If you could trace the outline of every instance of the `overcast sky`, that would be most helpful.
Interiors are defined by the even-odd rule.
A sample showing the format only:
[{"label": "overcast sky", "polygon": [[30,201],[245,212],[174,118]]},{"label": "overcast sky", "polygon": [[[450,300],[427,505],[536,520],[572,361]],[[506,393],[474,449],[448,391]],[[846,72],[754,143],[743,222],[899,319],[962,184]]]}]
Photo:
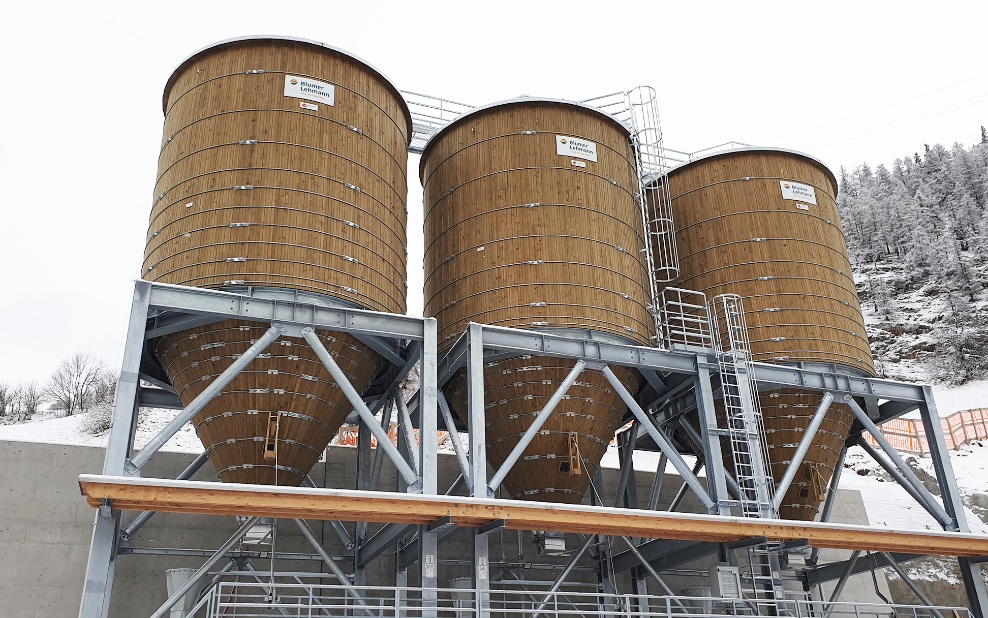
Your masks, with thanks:
[{"label": "overcast sky", "polygon": [[[349,51],[378,67],[400,88],[479,105],[523,94],[582,99],[647,84],[657,87],[667,146],[689,152],[731,140],[797,149],[817,156],[833,168],[882,163],[923,149],[923,143],[974,143],[988,120],[988,9],[984,2],[641,2],[599,1],[395,2],[314,0],[289,2],[198,2],[21,2],[5,10],[0,29],[0,45],[7,68],[0,84],[3,130],[0,134],[0,263],[2,270],[0,380],[45,379],[61,359],[76,351],[92,351],[118,365],[133,282],[141,262],[162,124],[161,91],[172,70],[186,55],[217,40],[249,34],[279,34],[318,40]],[[417,157],[410,158],[410,232],[421,230],[421,189],[417,184]],[[410,272],[410,309],[421,312],[421,273]],[[421,238],[409,238],[412,269],[421,262]]]}]

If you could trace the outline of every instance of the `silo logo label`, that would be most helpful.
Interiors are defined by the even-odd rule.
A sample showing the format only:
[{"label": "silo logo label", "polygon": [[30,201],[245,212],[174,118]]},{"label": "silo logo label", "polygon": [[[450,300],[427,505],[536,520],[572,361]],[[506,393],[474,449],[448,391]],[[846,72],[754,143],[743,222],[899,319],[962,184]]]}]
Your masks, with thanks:
[{"label": "silo logo label", "polygon": [[557,154],[562,156],[575,157],[595,162],[597,162],[597,145],[593,142],[569,136],[556,135],[556,144]]},{"label": "silo logo label", "polygon": [[285,76],[284,96],[297,98],[333,106],[335,101],[335,85],[298,76]]},{"label": "silo logo label", "polygon": [[790,181],[779,181],[783,199],[800,201],[809,203],[815,205],[817,204],[814,187],[807,185]]}]

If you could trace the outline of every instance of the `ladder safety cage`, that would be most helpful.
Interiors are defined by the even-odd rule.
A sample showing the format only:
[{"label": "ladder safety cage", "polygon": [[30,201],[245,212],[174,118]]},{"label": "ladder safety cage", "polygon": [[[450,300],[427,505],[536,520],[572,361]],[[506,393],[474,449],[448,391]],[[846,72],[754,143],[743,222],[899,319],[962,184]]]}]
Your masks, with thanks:
[{"label": "ladder safety cage", "polygon": [[748,368],[751,356],[742,298],[736,294],[720,294],[709,302],[712,327],[722,384],[725,413],[735,466],[736,479],[742,491],[741,501],[743,516],[773,518],[772,503],[774,496],[774,482],[772,478],[762,415],[755,383]]},{"label": "ladder safety cage", "polygon": [[664,145],[655,90],[649,86],[639,86],[626,93],[631,129],[631,140],[636,160],[639,193],[638,197],[645,234],[645,251],[653,299],[662,285],[678,278],[680,271],[674,224],[668,173],[670,166]]},{"label": "ladder safety cage", "polygon": [[[778,518],[773,504],[775,488],[771,470],[763,419],[756,385],[749,368],[751,353],[742,298],[736,294],[722,294],[714,297],[710,303],[711,325],[718,364],[727,431],[739,494],[740,509],[744,517],[759,518]],[[782,552],[782,544],[777,541],[770,541],[755,547],[748,548],[751,571],[752,595],[756,598],[775,600],[785,598],[785,591],[779,573],[779,556]]]}]

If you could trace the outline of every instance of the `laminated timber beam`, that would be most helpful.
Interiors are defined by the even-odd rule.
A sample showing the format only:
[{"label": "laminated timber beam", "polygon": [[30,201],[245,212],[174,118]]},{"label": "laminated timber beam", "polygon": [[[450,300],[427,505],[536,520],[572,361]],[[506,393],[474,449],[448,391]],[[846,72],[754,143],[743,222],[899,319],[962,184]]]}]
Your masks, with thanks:
[{"label": "laminated timber beam", "polygon": [[426,525],[444,516],[457,526],[475,528],[503,519],[505,528],[519,530],[550,530],[559,532],[730,543],[752,537],[762,536],[786,541],[805,540],[815,547],[872,551],[905,552],[973,558],[988,555],[988,536],[953,532],[880,530],[865,526],[661,512],[476,498],[413,495],[401,493],[226,484],[94,475],[80,475],[80,488],[91,506],[98,508],[107,501],[117,510],[148,510],[213,515],[234,515]]}]

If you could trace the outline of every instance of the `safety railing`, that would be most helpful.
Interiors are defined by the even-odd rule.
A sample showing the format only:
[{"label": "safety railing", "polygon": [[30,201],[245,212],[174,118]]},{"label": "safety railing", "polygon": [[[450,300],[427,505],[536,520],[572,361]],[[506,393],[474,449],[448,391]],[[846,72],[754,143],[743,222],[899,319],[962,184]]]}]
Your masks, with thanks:
[{"label": "safety railing", "polygon": [[[939,419],[947,447],[956,450],[962,446],[977,440],[988,440],[988,407],[959,411]],[[923,421],[916,419],[893,419],[882,424],[882,433],[895,449],[899,451],[922,455],[930,454],[930,448],[926,435]],[[865,433],[863,437],[873,444],[878,444],[870,434]]]},{"label": "safety railing", "polygon": [[701,292],[666,286],[659,297],[659,329],[662,339],[659,346],[671,349],[692,349],[711,350],[714,342],[706,296]]},{"label": "safety railing", "polygon": [[794,600],[766,601],[689,596],[661,596],[575,592],[549,592],[521,589],[505,589],[378,587],[329,585],[321,574],[296,573],[286,578],[279,574],[278,581],[270,581],[267,572],[228,572],[227,577],[242,581],[222,581],[211,591],[207,608],[209,618],[249,618],[273,616],[312,618],[320,616],[374,616],[380,618],[501,618],[571,617],[576,618],[645,617],[698,618],[719,615],[747,616],[770,615],[830,618],[874,618],[894,616],[898,618],[938,618],[938,614],[955,618],[973,618],[967,608]]}]

